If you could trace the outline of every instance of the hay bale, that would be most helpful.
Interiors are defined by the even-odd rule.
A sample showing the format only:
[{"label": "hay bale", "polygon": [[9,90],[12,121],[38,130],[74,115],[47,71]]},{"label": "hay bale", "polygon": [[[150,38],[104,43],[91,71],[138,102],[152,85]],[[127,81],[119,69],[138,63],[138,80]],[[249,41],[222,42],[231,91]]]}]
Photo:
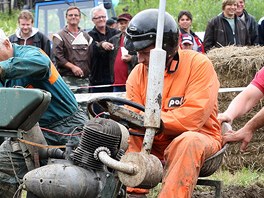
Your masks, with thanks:
[{"label": "hay bale", "polygon": [[[228,46],[221,48],[217,48],[210,50],[207,55],[212,62],[218,75],[218,77],[222,88],[233,87],[244,87],[248,85],[254,77],[257,71],[264,66],[264,58],[263,54],[264,50],[264,47],[257,46],[245,47]],[[245,167],[256,169],[264,171],[264,128],[258,131],[254,136],[248,148],[247,152],[243,153],[239,152],[240,143],[231,144],[227,151],[226,155],[225,155],[223,168],[231,171],[240,170]],[[234,130],[241,128],[250,119],[262,108],[262,103],[260,103],[248,113],[242,117],[235,120],[232,126]],[[228,93],[220,93],[218,97],[219,103],[219,112],[223,112],[227,108],[230,103],[236,96],[239,92],[232,92]]]},{"label": "hay bale", "polygon": [[264,66],[264,57],[263,55],[264,47],[258,46],[246,46],[242,47],[232,46],[226,46],[228,47],[217,48],[210,50],[207,55],[212,62],[219,77],[220,84],[221,82],[221,87],[243,87],[248,85],[254,76],[257,71]]}]

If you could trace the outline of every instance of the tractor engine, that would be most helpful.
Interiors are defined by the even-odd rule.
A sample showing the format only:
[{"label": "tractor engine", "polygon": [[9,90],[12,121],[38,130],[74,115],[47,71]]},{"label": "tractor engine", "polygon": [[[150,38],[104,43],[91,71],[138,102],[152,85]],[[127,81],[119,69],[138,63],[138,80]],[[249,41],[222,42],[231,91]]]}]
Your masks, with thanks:
[{"label": "tractor engine", "polygon": [[118,153],[121,137],[121,130],[119,126],[115,121],[104,119],[96,119],[87,124],[83,129],[83,133],[82,138],[78,147],[74,152],[73,160],[75,165],[85,168],[85,169],[102,170],[104,169],[104,164],[94,158],[94,153],[98,148],[102,146],[108,148],[109,153],[114,159]]},{"label": "tractor engine", "polygon": [[27,191],[34,194],[36,197],[45,198],[63,197],[66,198],[82,198],[111,197],[118,194],[122,197],[120,194],[120,184],[115,171],[107,167],[98,159],[97,155],[100,151],[104,151],[115,160],[119,160],[124,153],[128,146],[127,141],[129,134],[128,130],[122,125],[110,119],[97,118],[89,121],[83,128],[82,136],[79,144],[76,149],[73,149],[66,159],[50,159],[48,165],[46,165],[28,172],[23,179],[24,185]]}]

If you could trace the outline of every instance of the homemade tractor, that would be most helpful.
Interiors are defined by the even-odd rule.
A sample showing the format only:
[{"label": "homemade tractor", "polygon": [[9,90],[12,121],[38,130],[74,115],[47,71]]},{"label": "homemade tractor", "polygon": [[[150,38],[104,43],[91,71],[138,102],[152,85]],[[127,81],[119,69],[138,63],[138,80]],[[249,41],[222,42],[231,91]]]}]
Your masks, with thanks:
[{"label": "homemade tractor", "polygon": [[[95,117],[90,120],[83,128],[81,138],[78,145],[73,145],[70,138],[68,142],[63,149],[47,145],[40,128],[37,123],[42,114],[46,109],[51,98],[50,94],[41,90],[17,88],[0,88],[0,113],[1,117],[0,122],[0,136],[9,137],[18,142],[25,160],[28,171],[24,176],[21,187],[28,192],[27,197],[36,198],[95,198],[99,197],[106,198],[126,197],[126,186],[132,187],[149,188],[155,187],[162,179],[163,166],[159,159],[150,153],[155,135],[160,128],[161,96],[163,85],[163,76],[164,68],[160,65],[165,65],[166,51],[162,50],[162,37],[164,22],[165,5],[161,3],[159,11],[160,18],[158,22],[156,48],[151,51],[150,56],[150,64],[146,105],[145,108],[142,106],[121,98],[111,97],[99,97],[89,100],[87,109],[91,115]],[[129,128],[138,129],[145,129],[144,138],[141,152],[125,154],[128,144]],[[207,160],[201,170],[200,176],[207,176],[213,173],[220,166],[226,146],[223,149]],[[216,197],[220,197],[220,192],[221,183],[200,180],[200,184],[208,184],[216,187]],[[94,111],[95,105],[105,112],[104,118],[97,117]],[[144,112],[144,116],[128,109],[127,105]],[[40,166],[40,161],[48,159],[47,165]]]}]

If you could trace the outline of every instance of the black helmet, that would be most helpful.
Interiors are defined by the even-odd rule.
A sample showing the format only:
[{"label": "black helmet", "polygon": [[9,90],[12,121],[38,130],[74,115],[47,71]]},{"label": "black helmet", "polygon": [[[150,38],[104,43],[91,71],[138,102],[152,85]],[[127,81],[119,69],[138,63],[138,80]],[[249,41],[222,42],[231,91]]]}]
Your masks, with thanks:
[{"label": "black helmet", "polygon": [[[156,40],[157,27],[158,17],[158,9],[149,9],[142,11],[135,15],[130,22],[126,31],[125,43],[125,47],[129,50],[134,51],[132,50],[138,51],[148,47],[152,44],[154,44]],[[178,44],[178,36],[179,36],[177,24],[171,15],[166,12],[165,14],[164,23],[163,46],[162,48],[167,52],[167,56],[169,55],[173,55]]]}]

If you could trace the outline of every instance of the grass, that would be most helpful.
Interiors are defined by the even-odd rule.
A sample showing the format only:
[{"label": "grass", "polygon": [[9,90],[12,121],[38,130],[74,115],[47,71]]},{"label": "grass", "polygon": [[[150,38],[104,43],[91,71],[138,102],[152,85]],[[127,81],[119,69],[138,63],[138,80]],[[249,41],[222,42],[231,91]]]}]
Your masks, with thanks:
[{"label": "grass", "polygon": [[[219,180],[223,181],[224,187],[233,186],[233,185],[238,186],[247,187],[257,183],[260,183],[264,185],[264,176],[263,172],[261,172],[244,168],[240,171],[236,172],[233,174],[228,171],[224,170],[220,170],[208,177],[202,179],[208,179]],[[148,198],[154,198],[158,197],[158,194],[161,188],[161,184],[158,185],[149,192]],[[196,188],[199,189],[206,189],[206,187],[197,186]]]},{"label": "grass", "polygon": [[235,185],[233,184],[245,187],[252,185],[254,183],[259,182],[264,184],[264,176],[263,172],[260,172],[255,170],[251,170],[244,168],[240,171],[236,172],[233,174],[228,171],[222,171],[220,170],[208,178],[213,179],[215,179],[224,181],[224,185],[226,186]]}]

